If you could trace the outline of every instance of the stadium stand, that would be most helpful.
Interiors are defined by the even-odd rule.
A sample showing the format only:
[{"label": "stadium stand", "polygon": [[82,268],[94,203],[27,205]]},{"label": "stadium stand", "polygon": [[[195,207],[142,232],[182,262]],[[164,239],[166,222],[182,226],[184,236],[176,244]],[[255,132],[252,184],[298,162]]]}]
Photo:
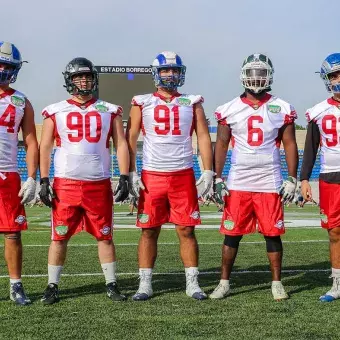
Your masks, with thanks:
[{"label": "stadium stand", "polygon": [[[19,172],[21,176],[22,181],[25,181],[27,178],[27,170],[25,158],[26,158],[26,153],[24,147],[19,147],[18,156],[18,166]],[[318,154],[311,176],[311,180],[318,180],[319,175],[320,171],[320,157]],[[119,177],[119,169],[116,155],[112,155],[112,166],[111,173],[112,177]],[[195,177],[199,178],[201,174],[200,162],[199,161],[199,156],[195,155],[194,154],[193,159]],[[288,177],[288,173],[287,164],[285,158],[285,154],[283,150],[280,150],[281,157],[282,171],[283,178]],[[227,158],[222,174],[223,177],[227,177],[230,169],[231,151],[228,151]],[[137,162],[137,170],[140,175],[142,167],[142,156],[137,154],[136,164]],[[298,173],[300,173],[301,165],[302,164],[303,150],[299,150],[299,164]],[[51,167],[50,174],[50,178],[54,178],[53,155],[52,153]]]}]

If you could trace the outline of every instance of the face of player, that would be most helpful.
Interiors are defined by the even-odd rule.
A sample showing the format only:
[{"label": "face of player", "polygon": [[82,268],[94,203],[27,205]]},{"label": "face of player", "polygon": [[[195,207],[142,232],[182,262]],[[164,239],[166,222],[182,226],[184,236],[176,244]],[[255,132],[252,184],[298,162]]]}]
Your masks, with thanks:
[{"label": "face of player", "polygon": [[72,81],[76,86],[78,88],[82,90],[91,90],[93,85],[93,75],[90,73],[80,73],[72,77]]},{"label": "face of player", "polygon": [[336,71],[338,72],[335,72],[328,74],[328,78],[331,84],[331,85],[335,85],[340,83],[340,71]]},{"label": "face of player", "polygon": [[266,83],[266,80],[268,76],[267,71],[268,73],[267,69],[247,69],[245,72],[248,79],[249,85],[256,88],[264,87]]},{"label": "face of player", "polygon": [[[160,69],[159,74],[163,84],[167,84],[174,85],[171,87],[175,88],[172,90],[175,91],[179,82],[180,70],[179,68],[163,68],[165,69]],[[164,89],[163,87],[160,88]]]},{"label": "face of player", "polygon": [[[4,63],[0,63],[0,73],[4,71],[14,71],[14,66]],[[0,88],[4,88],[4,89],[8,87],[10,85],[8,84],[0,84]]]}]

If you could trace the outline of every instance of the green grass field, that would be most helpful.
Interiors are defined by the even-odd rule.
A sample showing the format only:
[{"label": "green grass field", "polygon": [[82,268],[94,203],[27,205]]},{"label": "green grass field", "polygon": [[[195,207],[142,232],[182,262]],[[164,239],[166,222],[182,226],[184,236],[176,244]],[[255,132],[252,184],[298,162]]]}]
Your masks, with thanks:
[{"label": "green grass field", "polygon": [[[137,245],[140,233],[137,228],[127,229],[123,225],[134,225],[135,218],[126,217],[127,207],[116,207],[115,223],[120,227],[113,233],[118,257],[119,283],[121,290],[130,297],[126,303],[113,303],[106,297],[103,278],[98,260],[95,239],[84,233],[79,234],[70,241],[67,260],[60,285],[61,303],[51,306],[42,306],[39,300],[47,283],[47,256],[50,239],[49,226],[49,212],[47,208],[27,208],[29,231],[23,233],[24,251],[24,286],[34,304],[26,307],[18,307],[9,301],[9,284],[4,259],[0,259],[0,339],[196,339],[339,339],[338,326],[340,303],[321,304],[317,298],[327,291],[331,284],[328,253],[327,233],[318,226],[307,227],[310,222],[318,223],[318,207],[286,208],[287,231],[284,237],[284,265],[283,282],[292,299],[282,302],[275,302],[272,298],[270,287],[271,281],[263,238],[258,234],[247,236],[242,241],[232,277],[232,296],[220,301],[206,300],[199,302],[185,296],[185,277],[179,254],[178,241],[174,229],[163,229],[159,241],[159,254],[153,277],[155,296],[148,302],[132,302],[131,297],[138,287]],[[218,283],[222,237],[214,226],[220,223],[220,215],[213,206],[200,209],[206,227],[197,228],[196,234],[200,245],[200,283],[206,292],[211,292]]]}]

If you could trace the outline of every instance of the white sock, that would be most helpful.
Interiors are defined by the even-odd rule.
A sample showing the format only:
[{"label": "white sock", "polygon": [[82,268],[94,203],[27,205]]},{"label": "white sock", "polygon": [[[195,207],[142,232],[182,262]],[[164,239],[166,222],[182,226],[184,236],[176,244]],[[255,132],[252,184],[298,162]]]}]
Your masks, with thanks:
[{"label": "white sock", "polygon": [[116,282],[116,261],[113,261],[115,262],[101,264],[101,265],[104,275],[106,283],[106,285],[110,283]]},{"label": "white sock", "polygon": [[224,286],[224,287],[229,285],[229,280],[223,279],[220,280],[220,285]]},{"label": "white sock", "polygon": [[336,268],[332,268],[332,275],[333,279],[335,277],[340,277],[340,269]]},{"label": "white sock", "polygon": [[281,283],[281,281],[272,281],[272,285],[282,284]]},{"label": "white sock", "polygon": [[198,275],[198,267],[186,267],[185,270],[186,277],[188,275]]},{"label": "white sock", "polygon": [[61,274],[63,267],[64,266],[57,266],[48,264],[48,284],[55,283],[53,284],[58,284],[60,279]]},{"label": "white sock", "polygon": [[21,283],[22,281],[21,277],[20,279],[11,279],[10,277],[10,285],[14,285],[16,283]]},{"label": "white sock", "polygon": [[141,282],[143,279],[143,281],[148,283],[151,284],[152,274],[152,268],[139,268],[139,275],[141,279]]}]

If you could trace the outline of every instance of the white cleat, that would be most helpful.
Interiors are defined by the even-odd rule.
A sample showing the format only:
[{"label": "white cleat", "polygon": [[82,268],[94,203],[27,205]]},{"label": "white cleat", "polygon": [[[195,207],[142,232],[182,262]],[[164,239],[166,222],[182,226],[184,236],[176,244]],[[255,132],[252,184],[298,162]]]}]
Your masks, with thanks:
[{"label": "white cleat", "polygon": [[209,296],[210,299],[222,299],[230,295],[231,293],[230,284],[224,285],[220,283],[215,289]]},{"label": "white cleat", "polygon": [[284,300],[289,299],[289,295],[286,292],[281,282],[274,282],[276,283],[272,283],[272,287],[271,287],[274,300],[279,301],[280,301]]},{"label": "white cleat", "polygon": [[186,295],[193,298],[197,300],[203,300],[207,299],[207,296],[202,290],[199,286],[198,281],[198,272],[197,274],[189,275],[187,273],[186,278]]},{"label": "white cleat", "polygon": [[333,283],[332,288],[325,294],[323,295],[318,299],[322,302],[331,302],[337,299],[340,299],[340,277],[334,277],[333,279]]}]

